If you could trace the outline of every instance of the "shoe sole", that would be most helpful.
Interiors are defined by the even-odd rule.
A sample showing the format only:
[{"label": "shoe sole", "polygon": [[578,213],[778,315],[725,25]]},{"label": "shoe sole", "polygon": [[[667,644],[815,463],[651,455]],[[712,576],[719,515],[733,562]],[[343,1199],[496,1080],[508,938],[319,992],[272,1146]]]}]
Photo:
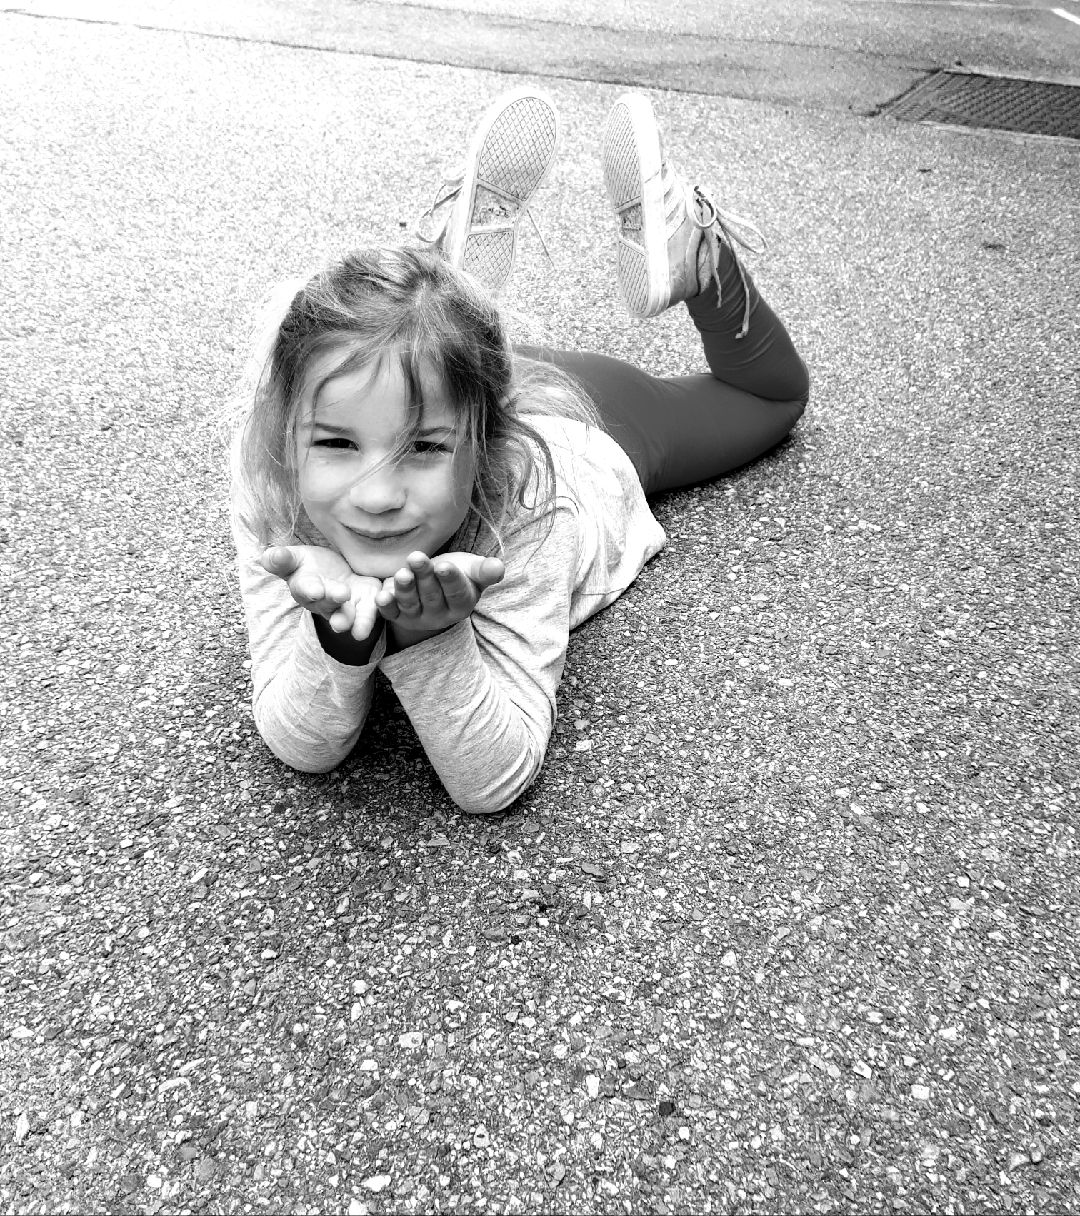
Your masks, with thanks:
[{"label": "shoe sole", "polygon": [[[517,228],[529,202],[545,178],[553,162],[559,137],[558,113],[549,98],[534,90],[522,88],[500,96],[483,115],[470,141],[461,193],[462,206],[456,207],[447,233],[446,253],[449,261],[482,281],[493,292],[499,292],[509,277],[516,257]],[[485,211],[496,199],[510,213],[485,218]]]},{"label": "shoe sole", "polygon": [[[670,276],[663,194],[661,138],[650,100],[639,94],[625,94],[617,100],[609,113],[602,141],[602,159],[605,187],[620,226],[616,257],[616,274],[622,296],[630,314],[640,317],[653,316],[667,308],[670,301]],[[627,238],[620,215],[635,200],[639,202],[641,241],[640,246]]]}]

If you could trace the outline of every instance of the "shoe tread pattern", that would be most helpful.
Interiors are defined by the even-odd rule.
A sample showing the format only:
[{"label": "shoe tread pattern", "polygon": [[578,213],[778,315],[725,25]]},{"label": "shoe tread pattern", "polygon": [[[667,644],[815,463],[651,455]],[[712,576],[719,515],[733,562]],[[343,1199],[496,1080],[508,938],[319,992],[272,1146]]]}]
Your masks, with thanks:
[{"label": "shoe tread pattern", "polygon": [[[625,106],[617,104],[612,110],[604,136],[603,173],[609,199],[619,215],[620,233],[616,257],[616,277],[625,303],[631,314],[642,315],[646,309],[649,296],[648,265],[644,250],[643,216],[640,202],[642,195],[641,169],[631,116]],[[636,199],[638,204],[629,206]]]},{"label": "shoe tread pattern", "polygon": [[557,133],[555,114],[542,98],[528,97],[512,102],[496,119],[485,139],[477,160],[477,184],[462,262],[463,269],[479,278],[493,291],[500,290],[511,273],[516,249],[516,224],[544,177],[554,153]]}]

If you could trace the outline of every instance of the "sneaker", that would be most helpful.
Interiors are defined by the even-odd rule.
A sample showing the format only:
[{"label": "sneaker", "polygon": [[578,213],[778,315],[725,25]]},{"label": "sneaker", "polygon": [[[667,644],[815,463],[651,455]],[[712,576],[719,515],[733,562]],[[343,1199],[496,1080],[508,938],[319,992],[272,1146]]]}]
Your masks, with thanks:
[{"label": "sneaker", "polygon": [[543,181],[554,159],[559,133],[558,113],[548,97],[529,88],[518,88],[499,97],[484,114],[472,136],[463,168],[446,178],[417,228],[418,238],[441,251],[451,264],[475,276],[494,294],[501,290],[510,276],[516,253],[518,223],[528,211],[528,204]]},{"label": "sneaker", "polygon": [[702,292],[712,280],[720,291],[720,246],[727,246],[738,268],[746,297],[746,311],[739,337],[744,335],[749,325],[749,293],[743,268],[736,255],[733,242],[759,253],[766,248],[763,236],[751,223],[721,211],[698,186],[689,187],[666,155],[650,100],[642,94],[628,93],[617,99],[609,114],[602,137],[602,165],[606,190],[619,225],[616,271],[621,294],[631,315],[645,319]]}]

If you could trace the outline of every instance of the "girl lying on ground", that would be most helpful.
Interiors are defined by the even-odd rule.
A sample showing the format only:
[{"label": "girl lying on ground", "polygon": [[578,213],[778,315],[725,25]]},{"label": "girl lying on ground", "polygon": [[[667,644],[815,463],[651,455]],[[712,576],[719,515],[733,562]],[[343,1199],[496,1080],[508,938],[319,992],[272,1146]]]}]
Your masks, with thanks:
[{"label": "girl lying on ground", "polygon": [[295,769],[320,773],[336,767],[356,747],[371,705],[375,669],[387,676],[452,800],[468,812],[504,809],[537,778],[551,733],[570,631],[618,597],[666,542],[646,496],[712,479],[759,457],[789,433],[808,401],[808,374],[781,322],[764,301],[734,250],[761,238],[684,181],[667,159],[650,102],[640,94],[623,95],[607,116],[601,151],[604,180],[618,226],[616,277],[629,312],[647,318],[683,301],[701,338],[709,373],[660,378],[604,355],[510,345],[494,298],[512,269],[517,226],[554,157],[558,119],[549,100],[528,89],[498,99],[473,136],[463,171],[445,183],[428,217],[423,247],[359,249],[290,292],[260,356],[258,385],[245,402],[233,447],[232,521],[250,641],[255,722],[273,754]]}]

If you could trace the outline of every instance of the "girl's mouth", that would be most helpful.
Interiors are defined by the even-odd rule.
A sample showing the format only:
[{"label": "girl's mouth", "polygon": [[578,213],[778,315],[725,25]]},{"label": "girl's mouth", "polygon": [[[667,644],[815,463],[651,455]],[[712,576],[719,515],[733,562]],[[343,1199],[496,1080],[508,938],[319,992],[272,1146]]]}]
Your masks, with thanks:
[{"label": "girl's mouth", "polygon": [[352,528],[348,528],[351,534],[366,544],[390,546],[400,542],[407,537],[412,535],[418,529],[414,527],[403,531],[384,532],[374,533]]}]

